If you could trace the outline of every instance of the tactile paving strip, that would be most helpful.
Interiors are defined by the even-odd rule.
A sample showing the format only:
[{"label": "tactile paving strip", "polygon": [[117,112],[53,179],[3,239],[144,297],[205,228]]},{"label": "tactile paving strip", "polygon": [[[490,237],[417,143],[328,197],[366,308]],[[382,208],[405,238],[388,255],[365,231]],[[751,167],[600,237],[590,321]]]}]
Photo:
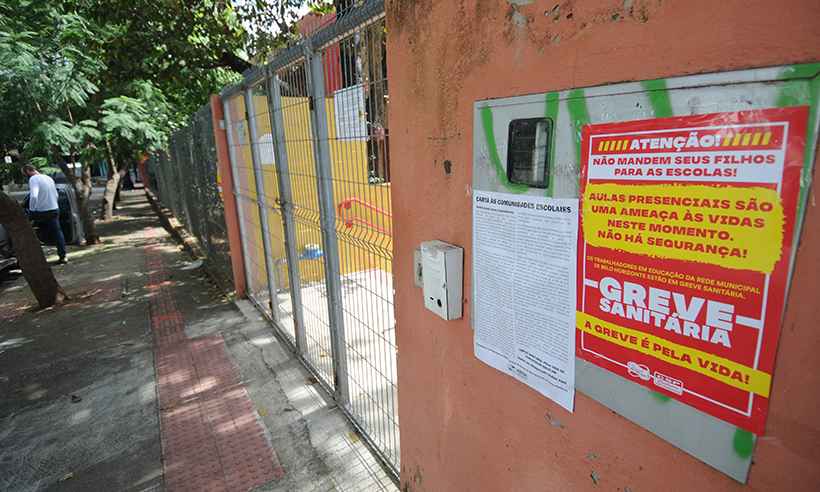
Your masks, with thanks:
[{"label": "tactile paving strip", "polygon": [[241,383],[238,371],[229,359],[223,337],[217,335],[188,339],[184,331],[184,320],[175,303],[168,276],[159,253],[149,246],[146,250],[146,266],[149,272],[148,289],[150,293],[151,326],[153,331],[160,409],[161,433],[166,488],[170,491],[247,491],[284,475],[284,470],[264,434],[247,391]]}]

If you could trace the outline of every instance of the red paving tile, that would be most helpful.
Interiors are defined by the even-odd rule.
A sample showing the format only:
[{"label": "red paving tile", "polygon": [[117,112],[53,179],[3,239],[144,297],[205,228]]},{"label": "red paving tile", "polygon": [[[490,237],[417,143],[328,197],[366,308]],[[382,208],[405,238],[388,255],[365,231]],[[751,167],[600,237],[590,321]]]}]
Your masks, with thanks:
[{"label": "red paving tile", "polygon": [[170,283],[160,255],[155,248],[149,246],[146,250],[146,266],[149,271],[148,289],[151,294],[150,305],[160,407],[161,435],[166,486],[169,491],[246,491],[281,477],[285,473],[258,420],[252,403],[236,368],[229,359],[223,337],[216,335],[189,339],[185,336],[183,315],[177,309]]}]

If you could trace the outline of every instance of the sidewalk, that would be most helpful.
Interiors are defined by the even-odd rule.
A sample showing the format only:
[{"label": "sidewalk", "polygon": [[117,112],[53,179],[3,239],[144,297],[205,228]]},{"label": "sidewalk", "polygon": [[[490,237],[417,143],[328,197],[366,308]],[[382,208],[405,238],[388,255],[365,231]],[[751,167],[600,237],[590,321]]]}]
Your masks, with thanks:
[{"label": "sidewalk", "polygon": [[28,311],[33,301],[22,278],[0,284],[0,490],[284,490],[397,490],[338,410],[326,401],[299,362],[275,338],[269,325],[246,303],[233,304],[209,281],[206,274],[169,238],[140,191],[126,192],[116,220],[98,227],[105,243],[80,250],[69,249],[70,263],[54,271],[73,300],[61,308],[37,312]]}]

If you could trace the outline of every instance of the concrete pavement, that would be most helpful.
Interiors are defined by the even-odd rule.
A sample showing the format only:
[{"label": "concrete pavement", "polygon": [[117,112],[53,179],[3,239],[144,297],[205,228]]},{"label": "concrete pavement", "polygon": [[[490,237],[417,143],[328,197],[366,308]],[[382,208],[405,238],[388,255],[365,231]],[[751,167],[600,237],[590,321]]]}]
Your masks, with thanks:
[{"label": "concrete pavement", "polygon": [[[66,306],[40,312],[26,310],[34,303],[22,278],[0,285],[0,490],[249,490],[396,490],[393,484],[334,405],[328,402],[313,378],[273,334],[269,325],[246,303],[233,304],[165,233],[140,191],[125,193],[123,206],[114,222],[99,225],[104,244],[68,252],[72,263],[57,270],[58,279],[74,299]],[[168,421],[173,412],[198,416]]]}]

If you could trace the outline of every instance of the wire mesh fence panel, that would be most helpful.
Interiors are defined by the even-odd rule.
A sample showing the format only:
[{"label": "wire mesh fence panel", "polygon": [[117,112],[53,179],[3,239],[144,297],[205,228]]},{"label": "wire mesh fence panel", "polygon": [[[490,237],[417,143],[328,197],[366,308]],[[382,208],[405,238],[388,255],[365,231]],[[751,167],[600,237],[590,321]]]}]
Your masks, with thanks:
[{"label": "wire mesh fence panel", "polygon": [[210,104],[206,104],[189,120],[188,124],[170,135],[167,149],[157,152],[149,158],[150,183],[162,204],[170,209],[188,232],[196,238],[209,270],[225,288],[232,286],[233,279],[231,270],[230,255],[223,205],[220,193],[216,150]]},{"label": "wire mesh fence panel", "polygon": [[184,135],[185,127],[170,137],[170,142],[174,152],[175,161],[173,166],[178,175],[178,180],[181,186],[180,190],[181,220],[187,230],[192,231],[195,227],[189,212],[194,201],[191,197],[191,190],[189,185],[191,177],[190,172],[188,149],[186,143],[186,139]]},{"label": "wire mesh fence panel", "polygon": [[172,151],[170,148],[160,153],[161,158],[162,174],[161,174],[164,191],[164,203],[169,207],[176,217],[182,220],[181,215],[182,214],[179,202],[180,198],[179,192],[174,190],[180,190],[176,173],[172,168],[174,161],[172,155]]},{"label": "wire mesh fence panel", "polygon": [[192,118],[185,134],[188,154],[190,157],[188,163],[189,167],[188,171],[189,181],[187,188],[192,199],[188,202],[194,205],[190,210],[195,226],[194,233],[201,247],[207,251],[209,247],[209,233],[207,208],[205,206],[205,187],[209,185],[204,175],[203,164],[205,145],[201,134],[203,130],[202,126],[201,117],[203,110],[208,110],[207,105],[198,111]]},{"label": "wire mesh fence panel", "polygon": [[195,180],[192,161],[190,140],[191,136],[191,130],[190,126],[186,126],[177,131],[171,138],[171,145],[176,149],[176,169],[180,172],[180,177],[179,181],[182,186],[179,192],[183,194],[183,204],[186,229],[195,236],[199,236],[201,229],[200,219],[199,215],[195,213],[197,202],[194,184]]},{"label": "wire mesh fence panel", "polygon": [[350,410],[354,418],[372,440],[387,461],[397,469],[399,465],[398,403],[396,380],[396,348],[392,272],[393,249],[388,120],[388,92],[386,70],[386,34],[384,20],[380,19],[362,27],[321,49],[325,93],[323,103],[326,111],[332,170],[332,192],[342,285],[342,305],[344,321]]},{"label": "wire mesh fence panel", "polygon": [[268,316],[272,314],[259,209],[255,180],[256,176],[253,165],[250,135],[246,112],[245,100],[241,94],[231,98],[227,101],[225,115],[227,126],[229,153],[232,167],[239,220],[240,232],[243,248],[248,295]]},{"label": "wire mesh fence panel", "polygon": [[169,190],[174,189],[175,184],[168,168],[169,166],[169,160],[167,152],[163,150],[158,155],[159,185],[162,202],[175,213],[174,206],[172,202],[171,194]]},{"label": "wire mesh fence panel", "polygon": [[167,188],[169,184],[165,167],[166,167],[167,155],[165,151],[160,151],[150,155],[147,165],[149,176],[149,181],[148,185],[157,197],[167,208],[171,208],[168,195]]},{"label": "wire mesh fence panel", "polygon": [[173,183],[172,187],[169,188],[169,193],[168,193],[174,214],[183,224],[185,220],[182,202],[183,195],[179,191],[181,188],[181,184],[179,181],[178,172],[175,168],[176,162],[173,149],[169,148],[169,149],[165,163],[167,172],[166,176],[170,179],[169,183]]},{"label": "wire mesh fence panel", "polygon": [[173,205],[172,209],[175,216],[184,227],[188,227],[189,223],[187,216],[187,208],[184,203],[185,196],[181,191],[181,187],[182,183],[181,179],[179,149],[173,137],[169,139],[168,152],[168,170],[169,174],[178,187],[176,195],[172,199]]},{"label": "wire mesh fence panel", "polygon": [[203,235],[198,239],[205,250],[208,268],[219,280],[223,286],[231,286],[233,281],[231,269],[230,250],[226,225],[217,157],[212,115],[210,105],[205,105],[196,115],[193,122],[193,152],[196,175],[196,187],[198,203],[198,211],[203,217]]},{"label": "wire mesh fence panel", "polygon": [[251,88],[253,107],[249,114],[250,122],[254,127],[256,138],[254,144],[261,172],[259,177],[262,181],[262,192],[261,200],[264,211],[267,215],[269,240],[268,242],[272,281],[275,298],[273,315],[278,327],[292,344],[296,343],[292,300],[290,288],[287,252],[283,226],[284,222],[280,197],[274,147],[273,134],[269,109],[269,103],[266,85],[262,83]]},{"label": "wire mesh fence panel", "polygon": [[299,266],[298,269],[306,345],[303,349],[305,359],[311,364],[325,384],[332,388],[334,384],[332,354],[325,271],[323,259],[322,236],[315,159],[312,144],[312,129],[310,121],[310,102],[305,60],[301,59],[281,69],[276,72],[281,94],[279,101],[274,103],[273,110],[279,113],[283,123],[284,145],[287,154],[288,166],[287,176],[282,176],[290,182],[292,197],[292,210]]},{"label": "wire mesh fence panel", "polygon": [[168,148],[161,150],[150,156],[148,161],[149,171],[152,177],[153,190],[161,203],[173,213],[177,218],[181,213],[179,203],[179,197],[174,194],[173,190],[177,189],[177,182],[176,173],[170,168],[174,163],[171,153],[170,143]]},{"label": "wire mesh fence panel", "polygon": [[171,153],[171,149],[167,148],[159,152],[152,158],[156,164],[158,191],[160,200],[177,218],[182,213],[179,204],[179,197],[172,191],[178,188],[176,173],[171,168],[174,162]]}]

